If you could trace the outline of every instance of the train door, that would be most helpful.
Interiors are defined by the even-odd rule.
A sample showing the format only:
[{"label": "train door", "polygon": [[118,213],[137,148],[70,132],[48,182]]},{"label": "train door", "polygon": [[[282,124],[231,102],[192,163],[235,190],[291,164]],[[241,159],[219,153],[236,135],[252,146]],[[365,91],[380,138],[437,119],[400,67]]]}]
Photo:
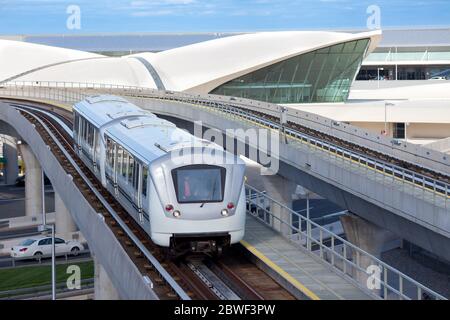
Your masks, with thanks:
[{"label": "train door", "polygon": [[136,160],[133,169],[133,177],[132,181],[133,191],[133,200],[134,204],[138,210],[139,214],[139,218],[140,222],[143,222],[141,194],[142,190],[142,175],[141,177],[142,169],[142,164],[141,162]]}]

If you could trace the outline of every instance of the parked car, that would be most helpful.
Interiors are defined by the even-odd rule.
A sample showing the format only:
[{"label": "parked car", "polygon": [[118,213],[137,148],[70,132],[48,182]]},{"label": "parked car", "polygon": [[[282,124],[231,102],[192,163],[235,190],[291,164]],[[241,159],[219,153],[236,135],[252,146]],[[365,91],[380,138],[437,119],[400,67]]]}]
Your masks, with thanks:
[{"label": "parked car", "polygon": [[[18,245],[11,248],[10,256],[17,259],[21,259],[34,258],[39,260],[44,256],[50,256],[52,248],[52,237],[37,237],[35,238],[30,238],[23,241]],[[75,256],[79,254],[80,251],[84,249],[82,244],[76,241],[65,241],[64,239],[56,237],[55,240],[55,253],[57,256],[66,255],[71,255]]]},{"label": "parked car", "polygon": [[[22,175],[16,179],[15,184],[18,187],[24,187],[25,185],[25,175]],[[47,185],[51,185],[51,183],[47,176],[45,174],[44,177],[44,184]]]},{"label": "parked car", "polygon": [[429,79],[430,80],[447,80],[447,77],[443,76],[434,76]]}]

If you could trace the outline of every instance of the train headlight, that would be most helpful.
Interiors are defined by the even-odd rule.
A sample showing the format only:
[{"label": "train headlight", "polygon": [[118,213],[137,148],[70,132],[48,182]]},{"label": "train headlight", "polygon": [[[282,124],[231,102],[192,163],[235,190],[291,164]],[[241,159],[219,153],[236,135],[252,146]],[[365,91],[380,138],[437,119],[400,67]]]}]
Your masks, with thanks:
[{"label": "train headlight", "polygon": [[222,216],[228,216],[228,210],[226,209],[222,209],[221,212]]},{"label": "train headlight", "polygon": [[176,210],[173,212],[173,216],[177,218],[180,217],[181,214],[180,211]]}]

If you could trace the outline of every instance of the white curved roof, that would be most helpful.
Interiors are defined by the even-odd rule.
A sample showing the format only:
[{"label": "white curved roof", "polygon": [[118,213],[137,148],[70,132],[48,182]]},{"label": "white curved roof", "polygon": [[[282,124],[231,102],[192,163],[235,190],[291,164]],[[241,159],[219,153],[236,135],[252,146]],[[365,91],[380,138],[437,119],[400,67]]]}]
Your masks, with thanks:
[{"label": "white curved roof", "polygon": [[315,31],[284,31],[282,32],[265,32],[239,35],[222,38],[173,49],[150,55],[143,55],[156,69],[166,87],[178,91],[191,91],[207,93],[221,84],[240,76],[269,65],[303,53],[343,42],[359,39],[371,38],[371,47],[368,52],[373,50],[381,38],[381,31],[366,32],[358,34]]},{"label": "white curved roof", "polygon": [[0,74],[0,81],[4,80],[31,70],[34,70],[46,66],[67,61],[102,57],[101,55],[80,51],[35,44],[18,41],[6,40],[0,40],[0,59],[1,63]]},{"label": "white curved roof", "polygon": [[[374,49],[380,40],[382,31],[361,32],[357,34],[316,31],[283,31],[281,32],[266,32],[238,35],[216,39],[165,51],[156,53],[142,53],[118,58],[114,58],[71,50],[13,41],[0,40],[0,61],[8,61],[6,71],[0,68],[0,81],[16,75],[17,81],[56,81],[102,83],[135,86],[201,93],[207,93],[218,86],[230,80],[258,69],[300,54],[344,42],[360,39],[371,38],[368,54]],[[28,70],[32,70],[24,75],[19,74]],[[72,61],[68,63],[59,64],[63,61]]]},{"label": "white curved roof", "polygon": [[109,57],[95,59],[74,61],[69,63],[56,65],[27,74],[17,79],[20,81],[53,81],[82,82],[108,84],[157,88],[148,71],[142,63],[136,59],[131,58]]}]

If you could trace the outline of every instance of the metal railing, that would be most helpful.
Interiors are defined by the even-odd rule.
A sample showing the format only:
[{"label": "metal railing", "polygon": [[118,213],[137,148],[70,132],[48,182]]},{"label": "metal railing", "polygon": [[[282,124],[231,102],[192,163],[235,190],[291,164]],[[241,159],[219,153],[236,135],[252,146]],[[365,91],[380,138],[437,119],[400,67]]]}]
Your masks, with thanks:
[{"label": "metal railing", "polygon": [[[262,192],[246,184],[247,212],[279,233],[293,243],[332,268],[336,272],[350,280],[372,296],[383,299],[417,300],[428,299],[446,300],[446,298],[423,285],[372,255],[359,248],[343,238],[296,212]],[[318,237],[311,236],[312,232],[308,234],[307,230],[317,230]]]},{"label": "metal railing", "polygon": [[[4,263],[5,262],[9,260],[11,261],[11,266],[14,267],[16,266],[16,262],[19,261],[31,260],[35,260],[37,264],[41,264],[43,263],[43,259],[51,258],[51,253],[47,253],[49,254],[45,254],[39,255],[35,257],[11,257],[8,259],[3,259]],[[56,255],[57,259],[59,257],[64,257],[64,261],[57,261],[57,264],[62,263],[69,261],[69,257],[78,258],[79,255],[82,255],[90,253],[90,249],[84,249],[77,252],[75,256],[72,252],[67,252],[61,253]],[[90,256],[88,257],[79,257],[81,261],[82,260],[87,260],[85,261],[91,260]]]},{"label": "metal railing", "polygon": [[[0,300],[12,299],[16,299],[28,296],[36,296],[51,293],[52,288],[50,283],[49,285],[34,286],[32,287],[15,289],[11,290],[0,291]],[[57,293],[70,292],[79,292],[86,289],[93,288],[94,286],[94,278],[90,278],[86,279],[81,279],[80,281],[81,289],[67,289],[67,282],[57,283],[56,285]]]}]

